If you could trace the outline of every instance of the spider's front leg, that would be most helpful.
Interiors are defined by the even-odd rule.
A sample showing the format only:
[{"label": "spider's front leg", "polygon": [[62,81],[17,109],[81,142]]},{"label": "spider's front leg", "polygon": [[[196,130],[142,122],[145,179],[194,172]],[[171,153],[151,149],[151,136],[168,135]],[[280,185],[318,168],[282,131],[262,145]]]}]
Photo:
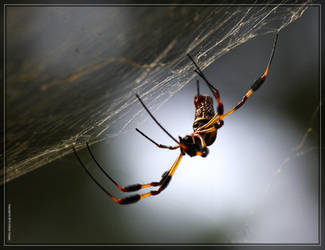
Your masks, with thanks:
[{"label": "spider's front leg", "polygon": [[124,192],[131,192],[138,191],[138,190],[150,187],[154,187],[162,185],[162,184],[165,180],[166,175],[172,170],[170,168],[170,170],[165,172],[162,176],[162,179],[158,182],[154,182],[147,184],[135,184],[129,185],[124,187],[118,184],[108,173],[98,162],[92,152],[90,148],[88,143],[86,143],[88,151],[90,155],[98,167],[105,176],[114,183],[117,188]]},{"label": "spider's front leg", "polygon": [[[160,186],[158,190],[153,190],[149,192],[139,195],[139,194],[127,197],[119,200],[114,200],[120,204],[129,204],[148,197],[160,194],[168,185],[177,169],[183,156],[183,154],[181,153],[172,166],[170,170],[164,173],[160,182],[159,183]],[[146,184],[145,187],[149,187],[152,185],[150,184]]]},{"label": "spider's front leg", "polygon": [[[137,194],[126,197],[121,199],[117,199],[116,197],[110,196],[113,200],[119,204],[124,205],[134,203],[142,199],[152,196],[160,194],[168,185],[177,168],[178,167],[183,155],[181,153],[169,171],[167,171],[163,174],[161,179],[160,182],[154,182],[147,184],[142,185],[138,184],[132,185],[128,187],[133,187],[138,186],[137,190],[144,188],[155,186],[159,186],[158,190],[153,190],[149,192],[142,194]],[[126,189],[128,188],[127,186]],[[134,191],[136,190],[131,190]]]},{"label": "spider's front leg", "polygon": [[87,147],[92,157],[99,168],[121,191],[126,192],[131,192],[139,190],[144,188],[153,187],[159,186],[159,189],[143,194],[137,194],[133,195],[120,199],[119,199],[114,196],[103,187],[94,177],[85,166],[81,160],[74,147],[73,150],[80,164],[83,168],[87,174],[95,183],[100,188],[109,196],[116,202],[119,204],[130,204],[138,201],[149,196],[158,194],[166,188],[175,172],[181,160],[183,155],[181,154],[174,163],[170,169],[170,170],[165,172],[162,176],[161,180],[158,182],[154,182],[147,184],[137,184],[131,185],[124,187],[121,186],[109,176],[109,175],[99,164],[95,159],[92,154],[87,143]]}]

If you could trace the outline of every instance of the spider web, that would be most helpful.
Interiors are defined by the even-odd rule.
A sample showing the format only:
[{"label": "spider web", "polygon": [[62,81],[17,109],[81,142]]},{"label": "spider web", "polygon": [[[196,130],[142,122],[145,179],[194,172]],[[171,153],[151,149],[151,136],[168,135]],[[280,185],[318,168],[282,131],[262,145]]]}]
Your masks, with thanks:
[{"label": "spider web", "polygon": [[[162,6],[158,7],[146,6],[137,7],[127,6],[118,7],[108,6],[98,8],[94,7],[7,7],[6,34],[6,135],[5,148],[6,156],[5,181],[9,181],[70,153],[72,145],[79,149],[85,147],[85,141],[95,143],[126,132],[138,125],[147,117],[134,95],[138,92],[150,109],[155,111],[194,78],[193,66],[185,56],[188,52],[195,57],[203,70],[226,53],[256,36],[279,31],[302,16],[306,9],[308,1],[291,2],[283,0],[281,4],[272,4],[271,0],[268,5],[248,5]],[[294,3],[300,5],[280,5]]]},{"label": "spider web", "polygon": [[[266,200],[270,197],[272,188],[276,185],[277,179],[281,173],[286,172],[288,168],[292,169],[298,165],[297,162],[307,155],[312,153],[320,155],[324,148],[319,141],[319,144],[315,143],[320,137],[320,119],[319,114],[322,107],[323,101],[320,101],[319,105],[313,110],[308,126],[304,132],[298,140],[297,144],[293,147],[284,159],[280,161],[280,164],[275,167],[272,173],[267,182],[261,187],[262,192],[261,197],[255,205],[250,211],[242,226],[241,236],[236,240],[237,242],[248,243],[252,241],[251,237],[254,233],[254,229],[252,229],[253,222],[258,213],[260,213],[263,208],[262,208],[265,204]],[[317,199],[320,199],[319,193]],[[318,183],[319,187],[322,183]],[[318,200],[318,204],[320,204],[320,200]],[[318,193],[321,190],[317,190]],[[317,179],[313,181],[318,181]]]}]

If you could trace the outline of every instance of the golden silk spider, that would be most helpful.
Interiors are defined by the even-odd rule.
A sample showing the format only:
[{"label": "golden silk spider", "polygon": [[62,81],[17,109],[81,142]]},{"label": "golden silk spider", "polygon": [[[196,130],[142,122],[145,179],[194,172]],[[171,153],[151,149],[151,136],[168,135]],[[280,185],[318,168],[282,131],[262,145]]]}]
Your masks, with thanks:
[{"label": "golden silk spider", "polygon": [[195,117],[193,125],[193,133],[184,137],[179,137],[179,141],[174,138],[156,119],[149,110],[138,95],[136,96],[146,111],[155,122],[177,145],[175,146],[168,146],[159,144],[136,128],[136,131],[142,135],[158,147],[173,150],[180,148],[180,153],[176,160],[170,169],[163,174],[161,180],[158,182],[153,182],[146,184],[136,184],[123,187],[118,184],[104,169],[96,160],[87,142],[86,144],[88,151],[93,160],[106,177],[116,185],[122,192],[131,192],[150,187],[159,187],[158,189],[142,194],[137,194],[118,199],[109,192],[98,182],[85,166],[73,146],[73,150],[79,162],[91,179],[109,196],[116,202],[119,204],[130,204],[151,196],[157,195],[167,187],[179,165],[183,156],[186,154],[192,157],[197,156],[205,157],[208,155],[209,151],[207,147],[214,143],[218,131],[224,124],[223,119],[241,107],[246,101],[263,83],[268,75],[275,50],[278,37],[278,34],[276,33],[270,58],[265,71],[254,83],[238,104],[229,111],[225,113],[218,89],[213,86],[208,80],[192,57],[188,54],[189,59],[192,61],[195,67],[195,72],[204,80],[217,102],[217,113],[215,113],[214,109],[212,96],[200,94],[199,87],[199,83],[197,80],[197,94],[194,98],[195,112]]}]

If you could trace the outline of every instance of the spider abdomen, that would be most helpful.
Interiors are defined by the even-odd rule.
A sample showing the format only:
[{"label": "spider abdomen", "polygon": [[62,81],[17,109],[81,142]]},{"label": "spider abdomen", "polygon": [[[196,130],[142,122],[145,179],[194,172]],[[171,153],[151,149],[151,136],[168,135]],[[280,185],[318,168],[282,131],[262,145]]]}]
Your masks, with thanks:
[{"label": "spider abdomen", "polygon": [[203,122],[200,120],[209,120],[213,118],[215,114],[212,97],[208,95],[198,95],[194,97],[195,113],[195,117],[194,121],[193,126],[194,131],[200,127],[196,126]]},{"label": "spider abdomen", "polygon": [[[194,97],[195,113],[195,118],[193,124],[193,128],[194,132],[196,132],[198,128],[199,128],[205,124],[212,119],[215,115],[215,114],[212,97],[208,95],[198,95]],[[204,138],[208,147],[210,145],[215,141],[217,132],[213,132],[213,133],[206,134]]]}]

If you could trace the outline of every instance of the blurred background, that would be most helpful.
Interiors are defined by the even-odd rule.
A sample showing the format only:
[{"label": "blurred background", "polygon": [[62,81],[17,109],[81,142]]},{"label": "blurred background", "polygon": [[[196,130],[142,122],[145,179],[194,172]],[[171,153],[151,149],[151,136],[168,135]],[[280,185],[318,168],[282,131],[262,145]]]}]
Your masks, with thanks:
[{"label": "blurred background", "polygon": [[[264,84],[248,101],[243,107],[225,119],[225,125],[219,130],[217,140],[210,148],[208,158],[184,157],[168,188],[158,196],[149,198],[128,206],[121,206],[115,203],[98,188],[84,172],[71,150],[72,143],[66,143],[67,155],[36,170],[27,173],[5,184],[7,214],[10,214],[10,239],[6,243],[31,244],[157,244],[163,243],[180,244],[274,243],[315,244],[319,241],[319,102],[319,8],[311,5],[300,18],[285,27],[282,19],[275,18],[274,26],[245,34],[242,39],[216,48],[212,45],[187,46],[179,40],[167,44],[187,48],[196,56],[206,75],[219,89],[226,111],[232,108],[248,90],[252,83],[265,69],[271,51],[274,36],[271,32],[281,27],[278,43],[269,77]],[[194,115],[193,99],[196,92],[196,78],[192,66],[181,49],[169,50],[167,45],[161,54],[152,48],[144,51],[126,51],[131,59],[143,55],[143,62],[135,64],[136,60],[112,59],[123,65],[122,69],[108,61],[91,60],[93,68],[81,69],[74,65],[70,55],[65,56],[71,68],[57,68],[57,77],[46,76],[37,82],[30,73],[23,79],[8,79],[7,98],[13,98],[25,90],[31,97],[23,105],[31,105],[30,112],[42,112],[42,119],[50,119],[53,125],[45,127],[51,136],[47,137],[37,132],[19,137],[18,147],[23,147],[24,139],[34,138],[33,146],[39,142],[45,144],[56,136],[55,132],[65,122],[67,127],[57,133],[69,135],[73,129],[80,129],[81,133],[74,137],[76,147],[80,150],[86,141],[95,142],[91,147],[97,159],[121,185],[157,181],[172,164],[180,152],[159,149],[135,131],[136,126],[158,142],[169,146],[174,144],[148,116],[134,98],[135,89],[154,112],[156,117],[174,137],[191,134]],[[45,49],[52,40],[44,40],[44,48],[39,45],[34,49],[19,47],[19,33],[8,30],[8,39],[13,39],[18,45],[8,44],[8,72],[28,72],[33,62],[33,52]],[[119,198],[125,196],[100,173],[86,150],[82,149],[78,152],[84,163],[104,186]],[[119,115],[105,127],[101,126],[109,114],[102,110],[113,102],[99,104],[106,99],[97,98],[97,94],[118,97],[120,102],[115,109],[120,111]],[[7,105],[9,138],[7,146],[14,146],[14,128],[20,131],[19,119],[28,119],[28,113],[22,118],[17,115],[17,123],[10,126],[21,107]],[[88,58],[82,53],[83,49],[95,52],[94,59],[106,52],[91,47],[81,48],[69,47],[79,62]],[[37,27],[22,8],[8,11],[8,17],[19,14],[26,19],[11,19],[26,22],[37,31]],[[181,58],[166,66],[168,60],[157,60],[157,65],[149,65],[151,52],[158,57],[166,53],[172,58]],[[21,90],[17,84],[27,80],[42,88],[36,94],[33,88]],[[51,115],[64,109],[65,105],[72,115],[66,114],[61,121]],[[31,53],[31,65],[19,63],[19,55]],[[129,22],[109,23],[119,29],[130,28]],[[119,109],[127,98],[133,98],[128,109]],[[6,158],[18,159],[25,153],[17,151]],[[89,87],[82,83],[89,81],[96,94],[87,95]],[[102,71],[108,71],[115,75],[113,83]],[[199,19],[203,13],[208,15],[212,10],[201,10],[196,13]],[[52,89],[51,99],[43,98],[48,88]],[[144,72],[132,74],[129,65]],[[26,39],[33,45],[38,40],[37,36]],[[200,92],[210,94],[202,82]],[[59,11],[63,18],[70,18],[63,9]],[[105,94],[102,83],[106,81],[109,87]],[[44,18],[50,16],[43,10],[38,12]],[[120,89],[118,78],[128,87]],[[152,47],[159,46],[159,41],[152,39]],[[81,25],[77,28],[85,33],[90,32]],[[131,13],[133,11],[116,8],[116,11]],[[47,68],[39,63],[38,73]],[[70,71],[76,73],[67,77],[63,72]],[[68,90],[69,94],[61,99],[60,95]],[[85,80],[73,82],[86,74]],[[70,77],[72,84],[64,89]],[[48,55],[57,58],[54,50]],[[140,10],[135,16],[148,12]],[[138,79],[138,86],[130,83]],[[251,14],[246,22],[254,20]],[[183,10],[184,15],[193,11]],[[106,133],[105,140],[99,138]],[[98,36],[106,36],[97,31]],[[14,47],[22,50],[15,52]],[[195,13],[190,18],[195,20]],[[32,105],[39,102],[36,108]]]}]

